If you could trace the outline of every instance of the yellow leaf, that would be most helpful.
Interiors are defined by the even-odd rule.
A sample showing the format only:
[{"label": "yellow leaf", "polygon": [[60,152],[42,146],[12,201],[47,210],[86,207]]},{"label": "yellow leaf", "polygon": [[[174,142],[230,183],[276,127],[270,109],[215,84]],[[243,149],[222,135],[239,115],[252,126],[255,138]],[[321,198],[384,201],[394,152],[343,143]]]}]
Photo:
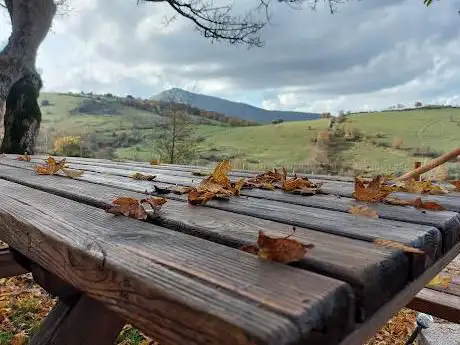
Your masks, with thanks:
[{"label": "yellow leaf", "polygon": [[437,275],[427,284],[427,287],[435,287],[440,288],[447,289],[452,280],[452,274],[446,273],[441,273]]}]

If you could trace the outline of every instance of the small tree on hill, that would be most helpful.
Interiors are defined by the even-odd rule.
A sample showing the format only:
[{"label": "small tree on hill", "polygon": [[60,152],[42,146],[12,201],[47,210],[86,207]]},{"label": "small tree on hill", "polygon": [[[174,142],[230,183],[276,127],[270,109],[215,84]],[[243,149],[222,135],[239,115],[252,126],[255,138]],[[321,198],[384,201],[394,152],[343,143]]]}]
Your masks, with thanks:
[{"label": "small tree on hill", "polygon": [[166,124],[162,125],[161,132],[158,137],[154,141],[154,149],[160,156],[161,161],[171,164],[178,163],[187,163],[195,157],[196,150],[198,143],[198,139],[195,135],[194,130],[194,125],[188,116],[182,113],[173,110],[169,115]]}]

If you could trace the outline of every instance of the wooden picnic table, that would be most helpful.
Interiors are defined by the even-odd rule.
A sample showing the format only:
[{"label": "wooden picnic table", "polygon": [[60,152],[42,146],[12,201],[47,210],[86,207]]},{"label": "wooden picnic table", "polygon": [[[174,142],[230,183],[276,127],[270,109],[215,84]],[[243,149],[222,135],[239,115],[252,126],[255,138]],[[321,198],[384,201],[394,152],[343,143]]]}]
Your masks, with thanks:
[{"label": "wooden picnic table", "polygon": [[[380,217],[376,219],[348,214],[352,202],[353,180],[347,177],[311,176],[312,181],[324,181],[320,194],[305,196],[259,189],[242,190],[240,196],[224,200],[211,200],[204,206],[188,205],[186,195],[168,194],[162,196],[168,199],[158,215],[143,221],[104,212],[116,197],[125,196],[141,199],[156,187],[197,185],[203,178],[191,173],[199,168],[175,165],[152,166],[147,163],[114,161],[67,157],[69,168],[85,170],[84,174],[76,179],[36,174],[33,167],[47,156],[33,156],[30,162],[16,160],[17,155],[2,155],[0,159],[0,239],[10,246],[9,252],[0,253],[0,277],[31,271],[36,281],[59,300],[30,344],[112,344],[125,323],[130,323],[158,341],[161,345],[180,344],[253,345],[324,344],[359,345],[374,334],[394,313],[409,303],[418,292],[460,252],[460,193],[452,192],[445,196],[424,195],[423,200],[436,200],[444,206],[445,211],[433,211],[382,204],[373,205]],[[255,244],[260,229],[274,238],[289,235],[296,226],[295,239],[316,246],[300,261],[289,265],[260,259],[237,248],[243,245]],[[376,238],[401,242],[422,249],[427,255],[418,255],[375,245]],[[153,181],[130,179],[134,172],[156,175]],[[234,171],[229,173],[230,178],[255,176],[252,172]],[[414,194],[396,193],[400,198],[414,199]],[[19,262],[19,269],[12,268],[12,261]]]}]

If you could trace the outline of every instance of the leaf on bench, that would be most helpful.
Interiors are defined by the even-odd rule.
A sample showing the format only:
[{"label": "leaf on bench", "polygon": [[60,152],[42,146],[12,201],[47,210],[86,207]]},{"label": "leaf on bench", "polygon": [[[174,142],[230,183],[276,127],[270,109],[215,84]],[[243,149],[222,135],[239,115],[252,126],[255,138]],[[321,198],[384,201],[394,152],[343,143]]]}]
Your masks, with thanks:
[{"label": "leaf on bench", "polygon": [[452,281],[452,274],[445,273],[441,273],[437,275],[425,286],[430,287],[434,287],[446,289]]}]

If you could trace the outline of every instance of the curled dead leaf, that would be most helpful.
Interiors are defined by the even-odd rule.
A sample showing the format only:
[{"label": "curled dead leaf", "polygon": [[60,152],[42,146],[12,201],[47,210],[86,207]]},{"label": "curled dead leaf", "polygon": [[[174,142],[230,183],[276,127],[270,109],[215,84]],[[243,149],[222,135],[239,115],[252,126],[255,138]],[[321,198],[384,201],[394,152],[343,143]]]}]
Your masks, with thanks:
[{"label": "curled dead leaf", "polygon": [[351,214],[359,216],[363,216],[373,218],[379,218],[379,216],[376,210],[370,208],[364,205],[357,205],[350,207],[348,211]]},{"label": "curled dead leaf", "polygon": [[193,205],[203,205],[205,204],[215,196],[215,194],[214,193],[205,191],[206,192],[201,193],[194,189],[188,193],[188,202]]},{"label": "curled dead leaf", "polygon": [[367,182],[362,179],[358,177],[355,177],[355,189],[352,195],[356,200],[370,202],[380,202],[392,192],[384,189],[382,184],[385,180],[384,177],[379,175],[375,177],[371,182]]},{"label": "curled dead leaf", "polygon": [[444,210],[444,207],[442,206],[438,203],[433,201],[429,201],[423,202],[421,198],[419,197],[418,199],[417,197],[413,203],[413,205],[418,209],[424,209],[428,210],[439,211]]},{"label": "curled dead leaf", "polygon": [[282,238],[273,238],[266,235],[263,231],[259,231],[257,246],[242,246],[240,249],[250,253],[257,254],[259,258],[284,263],[289,263],[298,261],[304,258],[309,249],[315,248],[313,244],[309,244],[305,245],[295,240],[289,238],[295,233],[295,228],[293,228],[293,232],[289,235]]},{"label": "curled dead leaf", "polygon": [[168,200],[162,197],[148,197],[150,198],[146,198],[139,201],[141,205],[145,203],[149,204],[154,212],[155,213],[156,213],[161,209],[162,205],[166,203],[167,201]]},{"label": "curled dead leaf", "polygon": [[405,192],[412,193],[421,194],[425,194],[442,195],[448,193],[446,189],[439,185],[435,185],[432,181],[426,180],[422,181],[418,181],[414,179],[409,180],[405,181],[400,185],[400,190]]},{"label": "curled dead leaf", "polygon": [[379,246],[381,246],[389,248],[400,249],[404,251],[404,252],[418,254],[425,254],[425,252],[417,248],[412,247],[399,242],[385,239],[375,239],[373,243]]},{"label": "curled dead leaf", "polygon": [[122,215],[133,218],[138,219],[147,219],[147,213],[141,204],[137,199],[129,197],[120,197],[111,202],[113,205],[107,208],[105,212],[110,213],[117,215]]},{"label": "curled dead leaf", "polygon": [[387,196],[383,201],[384,203],[399,206],[413,206],[415,202],[411,201],[405,200],[390,196]]},{"label": "curled dead leaf", "polygon": [[83,175],[84,171],[82,170],[78,170],[62,169],[63,173],[67,176],[71,178],[77,178]]},{"label": "curled dead leaf", "polygon": [[144,180],[151,181],[155,179],[157,177],[154,175],[144,174],[137,172],[131,175],[132,180],[133,179],[138,180]]},{"label": "curled dead leaf", "polygon": [[25,161],[30,162],[31,161],[31,157],[26,153],[28,152],[25,152],[24,155],[21,155],[16,158],[16,160]]},{"label": "curled dead leaf", "polygon": [[45,160],[46,165],[38,164],[35,166],[35,170],[38,174],[42,174],[53,175],[57,173],[60,170],[66,167],[66,160],[65,158],[59,161],[56,161],[53,157],[49,156],[47,160]]}]

